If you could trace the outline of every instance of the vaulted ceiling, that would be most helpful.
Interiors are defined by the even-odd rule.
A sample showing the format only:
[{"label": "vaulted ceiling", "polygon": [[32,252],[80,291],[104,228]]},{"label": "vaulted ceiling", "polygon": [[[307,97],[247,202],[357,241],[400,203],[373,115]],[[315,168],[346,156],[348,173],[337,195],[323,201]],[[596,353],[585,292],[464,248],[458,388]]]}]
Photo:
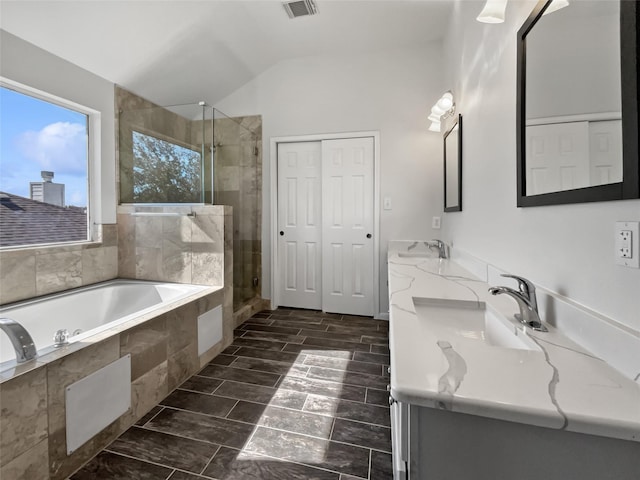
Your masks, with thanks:
[{"label": "vaulted ceiling", "polygon": [[164,0],[65,0],[0,0],[0,28],[161,105],[197,102],[201,100],[214,104],[259,74],[281,61],[304,56],[356,54],[425,44],[443,37],[454,0],[317,0],[318,15],[290,19],[280,1],[210,0]]}]

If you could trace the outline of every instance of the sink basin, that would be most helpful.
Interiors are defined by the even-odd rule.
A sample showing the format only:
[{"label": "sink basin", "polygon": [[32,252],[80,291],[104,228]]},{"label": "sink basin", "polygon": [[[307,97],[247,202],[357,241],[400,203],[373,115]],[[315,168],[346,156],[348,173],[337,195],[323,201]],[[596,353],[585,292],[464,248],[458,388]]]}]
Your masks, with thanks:
[{"label": "sink basin", "polygon": [[485,302],[414,297],[413,300],[416,313],[419,319],[424,322],[435,331],[441,333],[443,337],[463,339],[470,341],[482,343],[487,346],[515,349],[540,351],[539,347],[532,338],[527,335],[523,327],[515,322],[505,318],[487,306]]},{"label": "sink basin", "polygon": [[400,252],[397,254],[399,258],[437,258],[437,255],[434,254],[430,252],[422,251],[418,251],[420,252]]}]

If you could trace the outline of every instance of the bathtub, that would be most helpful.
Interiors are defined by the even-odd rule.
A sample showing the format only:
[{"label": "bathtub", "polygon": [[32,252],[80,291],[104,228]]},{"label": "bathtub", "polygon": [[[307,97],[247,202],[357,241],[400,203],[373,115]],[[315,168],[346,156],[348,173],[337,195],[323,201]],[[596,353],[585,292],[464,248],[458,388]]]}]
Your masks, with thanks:
[{"label": "bathtub", "polygon": [[[54,335],[58,330],[66,329],[69,334],[69,343],[81,341],[91,336],[112,328],[203,291],[212,288],[207,286],[117,279],[102,283],[40,298],[21,302],[0,308],[0,317],[8,317],[22,324],[33,338],[40,357],[57,349],[54,345]],[[15,365],[15,351],[6,334],[0,331],[0,372]]]}]

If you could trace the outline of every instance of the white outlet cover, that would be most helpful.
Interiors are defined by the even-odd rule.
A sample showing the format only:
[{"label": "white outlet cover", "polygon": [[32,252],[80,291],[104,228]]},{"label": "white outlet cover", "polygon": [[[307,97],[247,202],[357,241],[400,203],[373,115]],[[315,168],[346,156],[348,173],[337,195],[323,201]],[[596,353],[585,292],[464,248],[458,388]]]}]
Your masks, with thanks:
[{"label": "white outlet cover", "polygon": [[[618,221],[615,226],[615,260],[618,265],[634,268],[640,268],[640,222],[628,221]],[[625,245],[623,241],[622,231],[631,231],[631,238],[630,245]],[[628,248],[630,246],[631,252],[631,256],[629,257],[622,256],[620,252],[621,252],[623,248]]]},{"label": "white outlet cover", "polygon": [[435,217],[432,217],[432,228],[435,229],[440,229],[441,227],[441,217],[437,216],[433,216]]}]

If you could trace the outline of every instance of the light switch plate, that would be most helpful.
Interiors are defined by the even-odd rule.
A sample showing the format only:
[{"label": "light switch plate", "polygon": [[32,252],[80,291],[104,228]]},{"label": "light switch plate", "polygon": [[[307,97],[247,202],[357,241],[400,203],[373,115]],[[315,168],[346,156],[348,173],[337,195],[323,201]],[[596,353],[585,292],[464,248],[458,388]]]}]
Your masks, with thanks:
[{"label": "light switch plate", "polygon": [[435,217],[432,217],[432,228],[435,229],[440,229],[441,227],[441,217],[437,216],[433,216]]},{"label": "light switch plate", "polygon": [[618,265],[634,268],[640,268],[640,222],[624,221],[616,222],[615,229],[615,260]]}]

